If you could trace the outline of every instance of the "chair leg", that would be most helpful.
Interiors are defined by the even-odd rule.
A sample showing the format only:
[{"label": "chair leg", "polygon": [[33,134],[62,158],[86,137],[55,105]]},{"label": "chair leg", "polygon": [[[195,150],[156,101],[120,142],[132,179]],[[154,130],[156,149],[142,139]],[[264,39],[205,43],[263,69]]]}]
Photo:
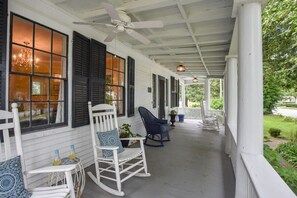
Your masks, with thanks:
[{"label": "chair leg", "polygon": [[115,150],[113,150],[114,162],[115,168],[114,166],[115,170],[116,182],[117,184],[118,192],[121,192],[121,183],[120,170],[118,158],[117,151]]}]

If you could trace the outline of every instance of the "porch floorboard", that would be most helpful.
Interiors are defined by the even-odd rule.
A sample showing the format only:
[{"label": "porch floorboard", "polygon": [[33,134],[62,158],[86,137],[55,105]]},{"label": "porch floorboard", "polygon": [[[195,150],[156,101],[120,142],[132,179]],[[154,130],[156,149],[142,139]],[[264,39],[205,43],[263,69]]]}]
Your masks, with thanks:
[{"label": "porch floorboard", "polygon": [[[147,178],[140,178],[134,177],[123,183],[123,191],[127,194],[123,197],[132,198],[223,198],[230,198],[234,197],[235,185],[235,180],[230,158],[224,153],[225,138],[222,126],[220,132],[204,131],[197,125],[198,121],[186,119],[183,123],[176,122],[176,126],[171,132],[171,141],[165,143],[164,147],[158,148],[145,146],[148,166],[149,171],[152,176]],[[87,176],[86,187],[83,194],[83,198],[113,198],[117,197],[110,194],[104,191],[100,188]],[[85,170],[95,173],[94,165]]]}]

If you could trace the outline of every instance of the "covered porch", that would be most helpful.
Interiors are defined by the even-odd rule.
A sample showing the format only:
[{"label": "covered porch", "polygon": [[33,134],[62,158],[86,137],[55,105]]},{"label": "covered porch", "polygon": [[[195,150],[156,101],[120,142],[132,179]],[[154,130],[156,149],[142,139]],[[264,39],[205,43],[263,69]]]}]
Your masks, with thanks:
[{"label": "covered porch", "polygon": [[[144,0],[132,1],[108,0],[119,9],[125,9],[134,21],[162,20],[165,25],[163,30],[140,30],[142,34],[153,42],[149,44],[140,44],[138,40],[125,35],[116,37],[112,42],[104,42],[110,31],[108,27],[78,26],[72,22],[110,23],[110,17],[102,7],[99,0],[80,1],[62,0],[26,0],[0,0],[7,9],[3,16],[9,15],[1,30],[2,56],[0,68],[1,76],[1,109],[9,110],[10,103],[16,102],[27,106],[21,108],[25,129],[22,135],[26,165],[28,170],[52,164],[53,150],[60,149],[61,155],[68,156],[69,145],[75,144],[77,153],[87,170],[92,170],[93,159],[87,104],[91,99],[94,103],[117,102],[119,113],[119,124],[128,123],[132,125],[132,130],[144,136],[146,133],[137,110],[138,106],[145,106],[155,115],[161,118],[167,118],[171,108],[177,108],[179,96],[178,89],[181,85],[182,105],[185,109],[185,97],[184,86],[195,77],[204,84],[206,107],[209,111],[210,102],[209,79],[216,78],[224,79],[224,126],[220,126],[220,132],[204,131],[198,126],[198,121],[187,120],[183,123],[177,123],[175,129],[171,131],[172,140],[165,144],[164,148],[145,147],[151,178],[133,178],[123,184],[127,197],[168,197],[243,198],[258,197],[263,198],[296,197],[263,156],[263,95],[261,10],[266,0],[229,0],[225,1],[213,0],[170,0],[150,1]],[[29,68],[33,71],[19,70],[19,64],[12,65],[19,46],[33,52]],[[83,196],[87,198],[98,197],[114,197],[98,187],[88,178]],[[38,186],[47,182],[47,177],[28,177],[30,186]],[[34,43],[39,37],[48,42],[48,49]],[[182,73],[175,70],[181,61],[188,69]],[[28,25],[33,28],[16,28],[19,24]],[[61,51],[54,50],[55,38]],[[114,59],[118,60],[118,65],[113,66]],[[52,32],[45,39],[45,32]],[[19,80],[16,76],[21,76],[26,80]],[[13,20],[18,22],[14,27]],[[24,34],[28,29],[32,32]],[[27,45],[28,36],[31,40]],[[13,34],[18,35],[15,40]]]},{"label": "covered porch", "polygon": [[[235,191],[235,178],[230,159],[225,153],[225,137],[223,127],[219,132],[203,130],[198,124],[198,120],[192,119],[187,119],[183,122],[176,122],[176,126],[171,132],[171,142],[166,142],[164,148],[146,147],[146,152],[148,167],[152,176],[147,178],[140,178],[134,177],[127,182],[123,183],[123,188],[125,189],[126,197],[133,198],[149,198],[153,197],[172,198],[190,198],[197,197],[206,198],[210,197],[219,198],[229,198],[234,197]],[[82,197],[97,198],[99,194],[103,197],[108,198],[117,197],[106,192],[98,187],[94,182],[87,178],[86,186]],[[91,171],[95,174],[94,166],[86,168],[86,171]]]}]

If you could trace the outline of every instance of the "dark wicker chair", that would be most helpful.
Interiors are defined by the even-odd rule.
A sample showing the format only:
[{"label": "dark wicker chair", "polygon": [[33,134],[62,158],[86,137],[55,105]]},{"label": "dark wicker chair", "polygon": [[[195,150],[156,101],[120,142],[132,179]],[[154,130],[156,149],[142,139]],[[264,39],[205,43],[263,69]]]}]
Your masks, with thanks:
[{"label": "dark wicker chair", "polygon": [[[169,131],[171,130],[171,126],[169,125],[167,120],[162,120],[155,117],[149,110],[144,107],[139,107],[138,110],[142,119],[144,125],[147,133],[146,136],[145,142],[144,143],[145,145],[157,147],[164,146],[163,142],[170,141]],[[160,145],[148,144],[147,141],[149,139],[155,141],[160,142]],[[166,138],[165,140],[163,139]]]}]

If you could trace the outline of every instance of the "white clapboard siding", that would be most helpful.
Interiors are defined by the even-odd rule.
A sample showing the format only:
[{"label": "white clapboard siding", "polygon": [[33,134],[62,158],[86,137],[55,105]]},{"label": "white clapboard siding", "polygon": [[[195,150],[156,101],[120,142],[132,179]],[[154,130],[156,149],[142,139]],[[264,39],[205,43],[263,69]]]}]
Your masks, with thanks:
[{"label": "white clapboard siding", "polygon": [[[77,154],[81,159],[84,167],[89,166],[94,163],[92,145],[91,140],[89,126],[85,126],[73,129],[69,127],[49,129],[51,130],[33,132],[22,136],[23,140],[24,153],[27,170],[30,170],[41,167],[51,165],[53,158],[53,150],[59,149],[61,157],[69,156],[69,146],[74,143]],[[10,0],[8,7],[9,13],[15,13],[34,21],[59,31],[68,35],[68,95],[68,123],[71,123],[72,113],[71,103],[72,99],[72,39],[73,31],[75,30],[89,38],[92,38],[102,43],[106,36],[106,33],[98,33],[92,26],[86,26],[80,28],[72,23],[78,19],[65,13],[55,6],[44,1],[26,0],[27,1],[17,0]],[[152,109],[152,93],[148,93],[147,88],[152,86],[152,74],[161,75],[169,80],[170,76],[176,76],[174,73],[165,68],[136,51],[118,41],[116,50],[111,43],[106,43],[108,52],[114,53],[126,59],[130,56],[135,59],[135,116],[128,118],[125,116],[119,118],[119,126],[123,123],[129,123],[133,132],[143,135],[146,134],[144,127],[138,112],[138,107],[143,106],[149,109],[156,116],[158,112],[157,108]],[[46,183],[47,179],[46,175],[29,176],[29,186],[34,187]],[[6,93],[8,96],[8,88]],[[158,89],[156,92],[158,97]],[[7,59],[7,66],[9,64]],[[10,39],[8,35],[8,41]]]},{"label": "white clapboard siding", "polygon": [[[70,145],[73,144],[75,145],[75,150],[78,156],[82,161],[84,166],[87,167],[93,163],[93,155],[91,145],[91,140],[89,132],[89,126],[82,127],[55,134],[56,135],[45,136],[38,138],[31,139],[27,140],[23,140],[24,153],[25,159],[26,169],[30,170],[45,166],[51,165],[54,159],[53,150],[58,149],[60,150],[60,157],[67,157],[70,152]],[[28,178],[29,186],[32,187],[38,186],[43,182],[47,181],[47,175],[29,175]]]}]

